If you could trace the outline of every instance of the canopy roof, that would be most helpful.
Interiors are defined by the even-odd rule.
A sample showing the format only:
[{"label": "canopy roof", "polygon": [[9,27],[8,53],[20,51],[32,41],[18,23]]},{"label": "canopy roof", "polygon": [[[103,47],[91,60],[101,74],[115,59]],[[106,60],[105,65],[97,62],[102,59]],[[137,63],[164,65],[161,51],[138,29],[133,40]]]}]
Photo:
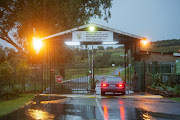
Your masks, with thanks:
[{"label": "canopy roof", "polygon": [[[101,25],[93,23],[84,25],[74,28],[61,32],[47,36],[43,38],[40,39],[43,40],[52,38],[56,38],[60,37],[61,38],[63,37],[66,42],[65,38],[66,40],[66,37],[69,41],[71,39],[72,41],[72,32],[77,31],[87,31],[87,29],[91,26],[97,27],[96,28],[96,30],[99,31],[109,31],[113,32],[114,37],[113,38],[114,40],[112,41],[117,41],[121,44],[125,44],[125,42],[137,40],[146,39],[143,37],[139,36],[129,33],[119,30],[108,27]],[[70,37],[67,37],[68,36]]]}]

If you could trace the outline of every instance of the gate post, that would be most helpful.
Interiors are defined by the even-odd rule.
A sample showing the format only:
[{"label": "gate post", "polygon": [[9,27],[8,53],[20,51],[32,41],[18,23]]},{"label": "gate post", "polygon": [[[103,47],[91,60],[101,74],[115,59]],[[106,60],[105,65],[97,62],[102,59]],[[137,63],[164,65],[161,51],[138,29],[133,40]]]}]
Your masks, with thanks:
[{"label": "gate post", "polygon": [[152,74],[156,74],[158,71],[158,62],[157,61],[153,61],[152,64]]},{"label": "gate post", "polygon": [[145,89],[145,62],[136,62],[135,65],[135,69],[138,75],[138,90],[136,91],[144,91]]}]

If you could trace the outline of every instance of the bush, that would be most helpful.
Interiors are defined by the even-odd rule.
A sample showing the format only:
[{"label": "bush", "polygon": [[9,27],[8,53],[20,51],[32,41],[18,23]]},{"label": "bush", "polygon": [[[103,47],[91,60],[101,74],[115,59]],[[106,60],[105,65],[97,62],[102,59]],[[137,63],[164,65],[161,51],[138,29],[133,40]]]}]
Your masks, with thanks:
[{"label": "bush", "polygon": [[157,74],[153,74],[151,75],[151,79],[153,83],[152,86],[162,86],[163,83],[162,78],[162,74],[158,73]]},{"label": "bush", "polygon": [[12,80],[13,73],[12,75],[13,71],[13,69],[7,61],[6,61],[0,64],[0,87],[1,87],[12,84],[13,81]]},{"label": "bush", "polygon": [[167,91],[170,92],[174,92],[175,90],[175,89],[171,87],[167,87]]},{"label": "bush", "polygon": [[15,84],[13,88],[14,93],[17,94],[21,92],[22,92],[23,88],[21,84]]},{"label": "bush", "polygon": [[23,88],[21,84],[15,84],[14,86],[6,85],[2,87],[0,95],[1,97],[6,98],[8,99],[12,97],[16,97],[20,95],[19,94],[22,92]]},{"label": "bush", "polygon": [[175,91],[173,91],[177,94],[180,94],[180,85],[176,85],[174,88]]},{"label": "bush", "polygon": [[13,86],[7,85],[3,87],[2,86],[1,95],[2,97],[6,97],[8,99],[14,95],[14,91],[12,87]]}]

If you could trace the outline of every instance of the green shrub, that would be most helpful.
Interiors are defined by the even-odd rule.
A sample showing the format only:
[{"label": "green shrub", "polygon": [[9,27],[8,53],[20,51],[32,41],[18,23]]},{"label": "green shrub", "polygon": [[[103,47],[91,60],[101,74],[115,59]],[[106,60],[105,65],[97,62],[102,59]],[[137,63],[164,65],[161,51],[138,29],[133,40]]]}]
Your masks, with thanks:
[{"label": "green shrub", "polygon": [[163,83],[162,78],[162,74],[158,73],[157,74],[153,74],[151,75],[151,79],[153,83],[152,86],[162,86]]},{"label": "green shrub", "polygon": [[180,94],[180,85],[177,85],[174,87],[175,91],[173,91],[177,94]]},{"label": "green shrub", "polygon": [[14,93],[17,94],[21,92],[22,92],[23,88],[21,84],[15,84],[13,88]]},{"label": "green shrub", "polygon": [[161,91],[165,90],[161,87],[157,86],[156,89],[159,89]]},{"label": "green shrub", "polygon": [[6,97],[8,100],[10,96],[11,98],[14,94],[14,91],[12,87],[13,86],[7,85],[3,87],[2,87],[1,91],[1,95],[2,97]]},{"label": "green shrub", "polygon": [[167,87],[167,91],[170,92],[174,92],[175,90],[175,89],[171,87]]},{"label": "green shrub", "polygon": [[12,78],[13,74],[11,73],[13,73],[13,69],[7,61],[6,61],[0,64],[0,87],[1,87],[12,84],[13,83]]}]

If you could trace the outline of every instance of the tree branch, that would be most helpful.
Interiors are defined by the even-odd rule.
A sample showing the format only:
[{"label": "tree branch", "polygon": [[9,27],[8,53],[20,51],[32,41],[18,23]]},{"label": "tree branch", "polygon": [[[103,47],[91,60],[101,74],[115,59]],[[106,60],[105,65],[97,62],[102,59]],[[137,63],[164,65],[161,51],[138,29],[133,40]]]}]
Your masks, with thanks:
[{"label": "tree branch", "polygon": [[0,38],[5,41],[11,44],[12,45],[20,52],[24,55],[27,56],[27,53],[23,51],[23,49],[19,46],[8,36],[7,32],[5,32],[5,31],[0,25],[0,28],[3,34],[2,33]]}]

